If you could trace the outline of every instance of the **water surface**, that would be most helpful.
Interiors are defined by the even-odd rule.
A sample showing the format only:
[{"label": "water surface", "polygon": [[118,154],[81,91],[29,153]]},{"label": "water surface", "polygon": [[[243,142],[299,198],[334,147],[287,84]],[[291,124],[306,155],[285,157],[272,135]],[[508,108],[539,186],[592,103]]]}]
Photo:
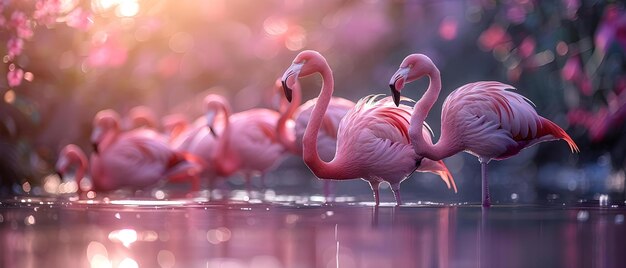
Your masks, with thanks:
[{"label": "water surface", "polygon": [[500,205],[485,210],[477,205],[459,204],[412,203],[398,208],[387,202],[377,209],[369,202],[356,202],[357,198],[341,197],[330,203],[324,203],[322,197],[259,195],[250,197],[238,192],[214,201],[203,195],[161,199],[139,198],[105,198],[79,199],[74,196],[56,197],[20,196],[3,200],[0,208],[1,267],[338,267],[623,267],[626,263],[626,229],[624,204],[590,204]]}]

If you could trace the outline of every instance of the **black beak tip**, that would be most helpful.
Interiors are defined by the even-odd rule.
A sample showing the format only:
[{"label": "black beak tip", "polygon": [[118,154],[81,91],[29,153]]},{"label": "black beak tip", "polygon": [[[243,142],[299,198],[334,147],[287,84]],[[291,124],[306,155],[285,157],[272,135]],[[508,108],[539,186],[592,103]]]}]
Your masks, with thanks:
[{"label": "black beak tip", "polygon": [[291,89],[287,86],[286,81],[281,81],[285,96],[290,103],[292,100],[292,89]]},{"label": "black beak tip", "polygon": [[211,133],[213,136],[213,137],[217,138],[218,137],[217,134],[212,126],[209,126],[209,129]]},{"label": "black beak tip", "polygon": [[95,153],[98,153],[98,144],[96,143],[92,143],[92,147]]},{"label": "black beak tip", "polygon": [[63,178],[63,176],[62,172],[61,172],[57,170],[56,172],[55,170],[56,174],[60,177],[58,178]]},{"label": "black beak tip", "polygon": [[400,102],[400,98],[401,98],[400,92],[399,92],[395,89],[395,85],[391,84],[393,85],[390,85],[391,90],[394,102],[396,106],[399,106]]}]

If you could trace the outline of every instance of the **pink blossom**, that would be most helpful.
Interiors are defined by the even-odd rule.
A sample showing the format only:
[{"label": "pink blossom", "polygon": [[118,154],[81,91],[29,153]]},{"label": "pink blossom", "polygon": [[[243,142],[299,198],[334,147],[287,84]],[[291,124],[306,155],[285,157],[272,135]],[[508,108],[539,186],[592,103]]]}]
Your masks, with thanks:
[{"label": "pink blossom", "polygon": [[120,42],[113,37],[109,37],[105,43],[92,47],[89,53],[87,60],[88,65],[92,67],[118,67],[125,63],[127,58],[127,51]]},{"label": "pink blossom", "polygon": [[23,49],[24,44],[23,40],[19,38],[13,37],[7,43],[7,48],[9,57],[13,58],[16,56],[20,55]]},{"label": "pink blossom", "polygon": [[519,47],[519,55],[524,58],[526,58],[530,56],[534,53],[536,45],[534,38],[529,36],[525,38],[522,42]]},{"label": "pink blossom", "polygon": [[71,13],[66,16],[66,22],[68,26],[82,30],[87,30],[92,23],[93,19],[92,18],[92,14],[88,11],[81,9],[83,8],[77,7],[79,8],[74,9]]},{"label": "pink blossom", "polygon": [[23,12],[19,11],[14,11],[11,16],[10,22],[12,27],[18,27],[22,25],[27,23],[27,18],[25,14]]},{"label": "pink blossom", "polygon": [[585,72],[584,73],[578,56],[573,56],[568,59],[561,70],[561,76],[564,81],[568,81],[574,84],[580,91],[583,95],[588,96],[592,94],[592,89],[591,81]]},{"label": "pink blossom", "polygon": [[61,6],[61,0],[40,0],[36,3],[33,18],[43,24],[49,25],[55,22],[55,17],[59,14]]},{"label": "pink blossom", "polygon": [[20,11],[14,11],[11,16],[10,25],[16,28],[16,30],[18,37],[25,39],[30,39],[33,35],[33,31],[32,31],[30,23],[24,13]]},{"label": "pink blossom", "polygon": [[506,32],[499,24],[494,24],[491,26],[480,35],[478,42],[482,49],[486,51],[492,51],[495,47],[499,45],[510,41],[510,36]]},{"label": "pink blossom", "polygon": [[458,24],[457,20],[451,17],[448,17],[444,18],[439,27],[439,34],[443,39],[448,40],[452,40],[456,37],[458,29]]},{"label": "pink blossom", "polygon": [[520,24],[524,22],[526,18],[527,14],[527,12],[522,5],[511,5],[506,12],[507,18],[512,22],[515,24]]},{"label": "pink blossom", "polygon": [[15,87],[20,85],[22,81],[24,75],[24,71],[23,70],[19,68],[14,68],[16,69],[11,70],[7,73],[7,77],[8,85],[11,87]]},{"label": "pink blossom", "polygon": [[615,5],[608,5],[605,10],[603,16],[596,32],[594,40],[596,47],[605,53],[609,46],[615,43],[619,45],[623,48],[626,48],[626,12],[621,8]]}]

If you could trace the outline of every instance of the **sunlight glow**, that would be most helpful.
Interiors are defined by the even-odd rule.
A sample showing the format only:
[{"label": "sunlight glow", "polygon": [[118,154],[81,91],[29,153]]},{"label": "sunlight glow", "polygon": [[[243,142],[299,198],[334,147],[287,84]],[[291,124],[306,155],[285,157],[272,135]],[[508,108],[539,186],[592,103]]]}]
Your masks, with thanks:
[{"label": "sunlight glow", "polygon": [[158,262],[160,267],[165,268],[169,268],[174,266],[175,262],[175,256],[171,251],[165,250],[160,250],[157,255],[157,260]]},{"label": "sunlight glow", "polygon": [[127,1],[122,1],[118,6],[116,10],[116,15],[119,17],[132,17],[138,14],[140,7],[138,2],[133,0],[129,0]]},{"label": "sunlight glow", "polygon": [[183,205],[187,203],[187,202],[180,200],[127,200],[111,200],[111,204],[119,205],[140,206],[150,206],[171,205]]},{"label": "sunlight glow", "polygon": [[111,232],[110,232],[108,237],[111,241],[115,242],[119,242],[123,244],[124,246],[128,248],[133,243],[137,241],[137,232],[133,229],[122,229],[120,230],[115,230]]},{"label": "sunlight glow", "polygon": [[121,268],[137,268],[139,267],[137,263],[134,259],[127,257],[128,258],[124,258],[120,263],[118,267]]},{"label": "sunlight glow", "polygon": [[90,267],[96,268],[97,267],[99,268],[112,267],[112,263],[108,258],[108,251],[104,245],[96,241],[93,241],[88,244],[86,252],[87,258],[90,263]]},{"label": "sunlight glow", "polygon": [[276,17],[268,17],[263,23],[263,27],[266,33],[270,35],[281,35],[287,32],[288,28],[288,25],[285,19]]},{"label": "sunlight glow", "polygon": [[16,96],[14,91],[10,89],[9,90],[8,89],[4,95],[4,101],[7,103],[11,104],[15,102]]}]

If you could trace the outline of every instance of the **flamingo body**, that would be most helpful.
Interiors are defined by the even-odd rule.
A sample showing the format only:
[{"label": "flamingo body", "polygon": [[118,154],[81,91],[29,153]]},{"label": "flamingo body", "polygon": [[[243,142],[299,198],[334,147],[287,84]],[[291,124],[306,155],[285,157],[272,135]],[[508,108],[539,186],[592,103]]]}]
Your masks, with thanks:
[{"label": "flamingo body", "polygon": [[465,151],[483,159],[489,159],[502,160],[515,155],[522,150],[540,142],[563,139],[567,142],[572,151],[578,150],[573,140],[559,127],[552,122],[538,115],[535,109],[531,106],[532,102],[521,95],[506,89],[515,89],[512,86],[498,82],[490,81],[485,81],[467,84],[454,91],[444,100],[442,118],[442,138],[452,139],[455,146],[465,147]]},{"label": "flamingo body", "polygon": [[[223,118],[223,125],[216,129],[217,140],[215,144],[213,164],[217,175],[224,177],[230,176],[237,172],[243,173],[249,189],[249,179],[256,174],[260,174],[262,181],[265,174],[279,163],[286,154],[286,148],[279,142],[276,132],[277,122],[280,116],[278,112],[272,110],[257,108],[230,115],[230,104],[222,96],[211,94],[204,99],[209,111],[207,115],[208,126],[212,129],[216,119]],[[221,111],[221,113],[214,112]]]},{"label": "flamingo body", "polygon": [[143,128],[119,133],[119,116],[113,110],[105,110],[98,113],[94,120],[94,131],[92,135],[92,142],[96,145],[97,151],[91,156],[91,167],[94,190],[105,191],[110,191],[122,188],[141,189],[155,184],[162,179],[168,179],[172,182],[191,178],[193,190],[198,188],[198,182],[195,176],[199,168],[195,163],[188,161],[185,155],[171,149],[163,136],[151,130]]},{"label": "flamingo body", "polygon": [[253,109],[233,114],[230,118],[230,133],[236,134],[236,138],[230,139],[228,147],[235,152],[231,161],[237,161],[241,171],[245,173],[251,173],[256,172],[265,173],[277,163],[279,159],[285,155],[285,148],[278,142],[275,131],[276,123],[280,115],[275,111],[264,109]]},{"label": "flamingo body", "polygon": [[514,156],[524,149],[541,142],[562,139],[567,142],[572,152],[579,151],[578,147],[565,131],[552,122],[538,115],[529,99],[510,90],[515,88],[503,83],[491,81],[483,81],[467,84],[453,91],[444,101],[441,118],[441,136],[436,145],[423,138],[418,127],[422,124],[439,95],[441,88],[441,80],[439,70],[427,56],[420,54],[413,54],[406,57],[390,81],[390,85],[397,106],[399,102],[400,92],[405,84],[418,79],[423,76],[429,76],[430,84],[423,96],[415,105],[411,121],[410,135],[415,152],[433,160],[439,160],[462,151],[475,155],[481,161],[483,192],[482,206],[490,206],[488,183],[486,175],[486,166],[492,159],[501,160]]}]

